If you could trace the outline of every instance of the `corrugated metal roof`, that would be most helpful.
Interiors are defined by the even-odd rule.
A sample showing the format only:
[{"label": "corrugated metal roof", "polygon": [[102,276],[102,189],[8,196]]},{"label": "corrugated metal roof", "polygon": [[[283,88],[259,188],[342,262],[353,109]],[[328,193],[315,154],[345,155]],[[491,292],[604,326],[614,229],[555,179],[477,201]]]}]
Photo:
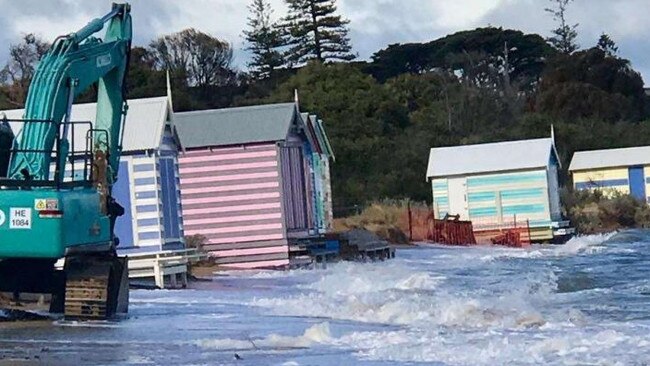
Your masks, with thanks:
[{"label": "corrugated metal roof", "polygon": [[650,165],[650,146],[642,146],[640,147],[622,148],[575,152],[569,167],[570,171],[584,170],[600,168],[618,167],[642,165]]},{"label": "corrugated metal roof", "polygon": [[427,173],[428,178],[476,174],[481,173],[540,168],[548,166],[553,151],[556,155],[553,138],[524,140],[448,147],[431,148]]},{"label": "corrugated metal roof", "polygon": [[296,103],[283,103],[257,106],[220,109],[178,113],[174,113],[174,122],[183,148],[232,145],[259,142],[281,141],[286,139],[297,112]]},{"label": "corrugated metal roof", "polygon": [[[168,117],[169,106],[167,97],[157,97],[153,98],[148,98],[128,100],[129,109],[128,109],[124,134],[123,149],[125,152],[157,149],[161,144],[165,123]],[[96,103],[89,103],[85,104],[73,104],[71,120],[76,122],[87,121],[94,123],[96,115]],[[24,114],[24,109],[1,111],[0,113],[5,113],[8,119],[22,119]],[[78,125],[75,129],[75,141],[84,141],[87,129],[81,128]],[[16,136],[22,128],[23,124],[14,122],[10,123]]]}]

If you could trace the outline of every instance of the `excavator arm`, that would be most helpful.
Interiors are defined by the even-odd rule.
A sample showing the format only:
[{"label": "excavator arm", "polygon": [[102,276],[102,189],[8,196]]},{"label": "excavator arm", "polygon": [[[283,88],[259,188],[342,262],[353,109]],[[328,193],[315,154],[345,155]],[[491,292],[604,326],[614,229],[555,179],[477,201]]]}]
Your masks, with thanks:
[{"label": "excavator arm", "polygon": [[[124,88],[132,35],[130,9],[128,4],[113,4],[112,11],[103,17],[94,20],[77,32],[58,38],[39,64],[29,89],[24,117],[27,122],[17,138],[18,152],[11,157],[8,178],[16,179],[49,180],[51,152],[54,148],[58,129],[65,118],[70,119],[70,110],[75,97],[87,90],[93,83],[98,82],[97,114],[94,128],[107,132],[95,135],[94,148],[96,154],[101,154],[108,159],[106,176],[109,187],[115,182],[119,165],[122,119],[126,112],[126,106]],[[60,146],[58,167],[62,168],[65,164],[69,147],[66,136],[68,132],[64,127]],[[91,36],[102,30],[107,22],[109,24],[103,41]]]},{"label": "excavator arm", "polygon": [[[117,256],[116,248],[119,243],[113,232],[115,220],[124,210],[109,196],[117,177],[121,148],[121,135],[127,108],[124,89],[132,35],[129,4],[113,4],[111,11],[103,17],[94,20],[77,32],[57,38],[39,64],[29,89],[23,120],[9,120],[5,117],[0,123],[0,157],[0,170],[6,170],[6,138],[14,139],[7,131],[9,122],[22,123],[11,149],[7,177],[0,179],[0,291],[8,291],[17,297],[20,292],[52,294],[51,311],[64,313],[68,319],[105,319],[126,311],[128,307],[128,267],[126,258]],[[95,83],[99,83],[96,118],[86,137],[86,150],[76,150],[74,126],[81,124],[88,127],[89,121],[70,121],[73,100]],[[75,181],[74,166],[78,158],[84,162],[83,180]],[[63,271],[56,269],[54,263],[61,258],[66,258]],[[63,181],[67,165],[72,169],[71,182]],[[105,28],[103,40],[92,36]],[[90,177],[86,174],[89,165],[93,165]],[[50,173],[53,165],[55,169],[53,180]]]}]

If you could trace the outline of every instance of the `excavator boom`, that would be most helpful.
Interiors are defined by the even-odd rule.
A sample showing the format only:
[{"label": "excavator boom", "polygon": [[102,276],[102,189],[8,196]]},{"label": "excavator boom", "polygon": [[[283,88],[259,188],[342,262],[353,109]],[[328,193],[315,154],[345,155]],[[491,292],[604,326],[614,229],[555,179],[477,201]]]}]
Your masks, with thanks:
[{"label": "excavator boom", "polygon": [[[124,87],[132,35],[131,28],[130,8],[128,4],[114,4],[112,11],[105,16],[94,20],[77,32],[57,39],[41,60],[29,88],[24,117],[27,122],[17,139],[17,152],[12,156],[9,172],[9,178],[16,179],[48,180],[50,175],[50,152],[54,149],[57,130],[65,117],[69,119],[71,104],[75,97],[84,92],[93,84],[98,82],[98,91],[97,114],[94,128],[107,133],[97,135],[94,145],[96,150],[101,150],[109,159],[108,167],[111,171],[108,177],[111,184],[115,180],[119,159],[119,141],[122,116],[126,111]],[[91,36],[104,28],[105,23],[108,23],[106,35],[102,41]],[[63,162],[67,158],[67,151],[62,151],[58,156]],[[64,133],[62,139],[65,148],[67,137]]]},{"label": "excavator boom", "polygon": [[[0,194],[0,291],[16,294],[23,292],[49,292],[53,294],[52,311],[64,311],[67,318],[80,319],[103,319],[127,308],[124,302],[128,295],[128,270],[125,258],[117,258],[116,249],[119,240],[113,234],[114,221],[124,211],[111,196],[112,187],[117,178],[121,148],[121,133],[127,111],[125,85],[132,35],[129,4],[113,4],[111,11],[74,33],[57,38],[39,63],[30,86],[22,119],[0,119],[0,133],[11,125],[11,138],[15,140],[8,151],[0,141],[0,171]],[[95,121],[75,121],[71,111],[75,98],[97,82],[97,111]],[[54,268],[54,262],[65,257],[64,273]],[[78,129],[85,130],[85,138],[75,140]],[[93,36],[104,28],[106,32],[102,39]]]}]

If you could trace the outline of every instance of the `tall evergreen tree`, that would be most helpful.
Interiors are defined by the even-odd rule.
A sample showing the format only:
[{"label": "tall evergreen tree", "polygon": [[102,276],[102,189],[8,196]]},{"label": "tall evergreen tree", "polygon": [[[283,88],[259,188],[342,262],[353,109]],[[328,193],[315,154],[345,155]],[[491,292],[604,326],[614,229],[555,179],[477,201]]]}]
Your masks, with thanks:
[{"label": "tall evergreen tree", "polygon": [[278,25],[271,21],[271,16],[273,12],[270,3],[266,0],[254,0],[248,7],[251,14],[248,20],[249,29],[243,32],[248,45],[247,49],[253,53],[253,58],[248,64],[253,75],[257,78],[265,78],[271,75],[274,70],[286,63],[280,48],[286,45],[285,39]]},{"label": "tall evergreen tree", "polygon": [[618,47],[614,41],[612,40],[610,36],[604,33],[602,33],[597,43],[597,47],[603,51],[609,56],[614,56],[616,55],[618,51]]},{"label": "tall evergreen tree", "polygon": [[288,35],[290,48],[287,52],[288,61],[292,63],[303,63],[313,59],[323,62],[336,60],[343,61],[353,60],[356,56],[351,52],[352,48],[348,34],[347,25],[349,21],[336,14],[337,10],[335,0],[285,0],[289,9],[288,15],[284,20],[284,25]]},{"label": "tall evergreen tree", "polygon": [[545,11],[553,16],[553,18],[558,24],[558,28],[552,30],[553,37],[548,38],[548,41],[559,51],[565,54],[570,54],[577,50],[580,46],[576,43],[578,23],[571,25],[567,24],[566,15],[567,6],[574,0],[549,0],[550,2],[555,4],[555,8],[546,8]]}]

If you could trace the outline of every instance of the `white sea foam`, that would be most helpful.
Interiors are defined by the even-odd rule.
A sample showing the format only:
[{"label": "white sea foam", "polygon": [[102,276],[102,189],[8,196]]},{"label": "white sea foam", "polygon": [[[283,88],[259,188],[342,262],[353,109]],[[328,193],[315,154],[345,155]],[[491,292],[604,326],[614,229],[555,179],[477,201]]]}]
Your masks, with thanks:
[{"label": "white sea foam", "polygon": [[332,341],[329,324],[325,323],[316,324],[309,328],[300,336],[288,336],[276,334],[271,334],[266,337],[258,339],[213,339],[201,340],[197,342],[198,346],[208,349],[229,350],[277,349],[308,348],[318,344],[326,344]]},{"label": "white sea foam", "polygon": [[547,296],[555,290],[555,277],[551,272],[544,277],[519,278],[516,286],[511,286],[505,294],[494,297],[477,296],[464,291],[453,293],[446,289],[438,289],[445,282],[445,277],[422,271],[416,272],[404,266],[392,265],[385,267],[369,265],[365,266],[345,265],[325,274],[317,281],[305,287],[313,291],[303,292],[295,296],[262,298],[255,299],[248,304],[264,308],[276,315],[312,317],[321,317],[370,323],[418,326],[416,327],[447,326],[472,328],[481,327],[512,327],[517,328],[543,325],[546,321],[530,302],[532,298]]},{"label": "white sea foam", "polygon": [[560,256],[568,256],[581,253],[592,254],[600,252],[604,247],[604,243],[609,239],[613,237],[616,233],[605,233],[607,234],[602,234],[578,236],[572,238],[565,244],[554,247],[551,253]]},{"label": "white sea foam", "polygon": [[[545,332],[534,335],[527,333],[512,333],[492,332],[458,335],[432,331],[410,330],[387,332],[351,332],[331,342],[342,348],[355,350],[358,356],[367,359],[400,362],[437,362],[449,365],[497,365],[564,364],[580,365],[585,364],[612,365],[626,365],[633,361],[642,364],[650,360],[650,356],[642,351],[643,346],[647,347],[648,341],[641,336],[629,337],[612,330],[601,331],[591,337],[583,333],[568,335],[557,334],[558,330],[553,333]],[[606,361],[614,350],[629,354],[616,361]],[[626,347],[623,351],[617,347]]]},{"label": "white sea foam", "polygon": [[144,357],[135,355],[129,355],[125,363],[128,364],[142,365],[149,364],[155,364],[155,362],[148,357]]},{"label": "white sea foam", "polygon": [[[395,326],[392,330],[347,332],[336,338],[328,338],[319,343],[352,351],[357,357],[388,362],[430,362],[448,365],[542,364],[582,364],[617,365],[639,360],[648,361],[647,355],[629,351],[637,347],[650,345],[647,330],[630,328],[624,324],[622,329],[609,329],[578,308],[572,308],[561,301],[576,301],[581,295],[558,294],[558,276],[553,266],[546,267],[540,263],[563,260],[572,256],[602,253],[611,234],[575,238],[566,246],[536,246],[527,250],[504,248],[472,248],[416,260],[410,259],[381,264],[341,264],[312,276],[314,280],[288,295],[256,298],[247,303],[273,315],[327,318],[358,323],[380,323]],[[510,258],[523,259],[513,263]],[[466,288],[465,281],[474,286]]]}]

